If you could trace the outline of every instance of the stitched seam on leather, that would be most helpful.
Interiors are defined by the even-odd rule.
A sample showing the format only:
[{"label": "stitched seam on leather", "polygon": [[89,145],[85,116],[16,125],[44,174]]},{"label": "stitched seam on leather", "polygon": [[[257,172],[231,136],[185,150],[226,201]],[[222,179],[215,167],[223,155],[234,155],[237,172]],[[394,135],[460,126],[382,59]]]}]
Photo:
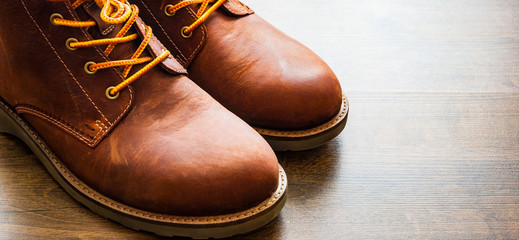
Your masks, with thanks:
[{"label": "stitched seam on leather", "polygon": [[[109,33],[115,29],[115,25],[111,25],[103,31],[101,32],[104,36],[105,35]],[[90,3],[85,3],[85,7],[88,8],[94,4],[94,2],[88,2]],[[67,8],[68,10],[71,14],[72,16],[74,15],[70,12],[71,10]]]},{"label": "stitched seam on leather", "polygon": [[186,66],[187,63],[186,60],[177,58],[174,58],[180,63],[181,63],[182,66]]},{"label": "stitched seam on leather", "polygon": [[[113,31],[114,28],[115,30],[115,25],[110,25],[108,28],[101,32],[104,35],[108,34],[109,32]],[[85,4],[86,8],[88,8],[93,4],[95,3],[93,2],[89,2],[91,3],[87,3]],[[70,9],[68,9],[69,11],[70,13]]]},{"label": "stitched seam on leather", "polygon": [[331,120],[319,126],[310,129],[304,130],[287,131],[277,130],[266,129],[254,127],[257,132],[263,135],[282,137],[302,137],[317,134],[325,131],[333,127],[339,123],[347,115],[348,105],[347,98],[343,96],[343,100],[342,107],[338,114]]},{"label": "stitched seam on leather", "polygon": [[163,27],[149,8],[145,3],[144,1],[140,0],[143,5],[150,14],[164,34],[165,34],[169,41],[174,47],[178,52],[185,62],[187,60],[186,58],[181,51],[172,40]]},{"label": "stitched seam on leather", "polygon": [[[95,138],[85,133],[80,130],[76,129],[64,121],[60,119],[56,119],[55,116],[50,115],[50,116],[43,112],[29,107],[21,106],[17,106],[19,107],[14,107],[21,113],[25,113],[33,115],[41,118],[52,123],[70,134],[76,137],[81,141],[88,145],[92,145],[94,139]],[[82,135],[86,135],[90,138],[86,138],[86,137]]]},{"label": "stitched seam on leather", "polygon": [[91,138],[93,137],[80,129],[79,129],[75,127],[71,124],[55,115],[51,113],[40,108],[30,104],[26,104],[22,103],[23,104],[17,104],[12,107],[16,110],[20,110],[18,109],[26,110],[35,111],[40,113],[51,118],[59,121],[75,131],[80,133]]},{"label": "stitched seam on leather", "polygon": [[[105,56],[104,52],[100,51],[97,46],[95,47],[93,47],[105,61],[109,61],[109,59]],[[84,28],[80,28],[80,29],[83,34],[87,39],[92,39],[88,36],[90,36],[86,31]],[[67,9],[67,10],[70,14],[70,15],[74,17],[75,15],[72,9],[70,9],[68,5],[65,5]],[[94,4],[93,2],[91,3],[86,3],[89,4]],[[111,68],[113,70],[114,70],[117,74],[118,72]],[[78,20],[80,19],[76,19],[74,20]],[[121,75],[120,75],[121,77],[123,76]],[[109,120],[108,122],[110,123]]]},{"label": "stitched seam on leather", "polygon": [[95,108],[107,122],[109,122],[104,115],[96,105],[90,97],[85,90],[72,73],[57,52],[48,39],[45,34],[32,16],[29,11],[25,4],[24,0],[20,0],[26,12],[29,16],[39,31],[51,48],[59,60],[63,65],[67,71],[89,100]]},{"label": "stitched seam on leather", "polygon": [[168,217],[164,215],[150,213],[150,212],[141,211],[132,209],[114,201],[103,195],[99,194],[94,190],[92,190],[81,181],[66,168],[43,143],[40,139],[24,121],[6,105],[0,101],[0,104],[12,114],[25,128],[34,138],[38,142],[39,146],[43,149],[52,160],[54,164],[52,164],[62,170],[59,172],[64,174],[79,187],[92,196],[97,201],[125,211],[144,217],[150,218],[156,220],[166,220],[175,221],[183,223],[203,223],[219,221],[223,221],[227,222],[241,219],[241,218],[253,215],[258,212],[275,203],[285,191],[286,187],[286,175],[282,169],[279,170],[279,178],[278,188],[274,194],[268,199],[258,206],[235,214],[231,214],[210,218],[212,217]]},{"label": "stitched seam on leather", "polygon": [[[131,105],[133,101],[133,92],[131,86],[127,86],[129,93],[129,101],[126,107],[123,111],[113,123],[109,121],[105,118],[106,121],[109,125],[111,127],[125,114]],[[109,59],[97,48],[99,47],[94,47],[95,51],[97,51],[100,55],[105,61],[109,61]],[[120,72],[113,68],[109,68],[114,72],[119,76],[120,76],[122,82],[125,79]],[[84,29],[85,28],[81,28],[81,30],[86,38],[90,40],[89,35]],[[72,11],[69,7],[70,6],[66,5],[67,10],[68,10],[71,15],[71,16],[75,16]],[[106,129],[105,134],[108,130],[110,129]]]},{"label": "stitched seam on leather", "polygon": [[[52,50],[58,58],[68,72],[92,104],[105,121],[111,124],[105,116],[100,110],[90,97],[86,92],[82,86],[71,72],[67,66],[61,58],[44,33],[43,31],[32,16],[29,11],[24,1],[20,0],[26,12],[33,22],[37,28],[49,45]],[[92,141],[87,141],[91,143],[84,142],[81,138],[78,140],[82,141],[89,146],[92,147],[100,141],[100,137],[99,139],[94,139],[93,143]],[[72,16],[74,16],[70,10],[67,5],[67,8],[69,12]],[[131,97],[131,88],[130,91],[130,99]],[[103,132],[106,133],[106,131]]]},{"label": "stitched seam on leather", "polygon": [[[206,32],[207,30],[204,23],[203,25],[202,23],[201,28],[202,34],[202,38],[198,45],[194,50],[186,61],[187,62],[185,63],[190,62],[193,60],[194,56],[198,51],[203,44],[206,38]],[[187,7],[188,12],[192,17],[196,19],[196,15],[194,11],[189,7]]]},{"label": "stitched seam on leather", "polygon": [[[127,86],[127,88],[129,92],[129,101],[125,108],[121,113],[114,121],[113,123],[109,121],[105,118],[106,122],[109,124],[109,128],[105,126],[103,133],[104,136],[111,128],[113,128],[114,124],[120,120],[129,109],[133,101],[133,91],[131,87],[132,86]],[[95,51],[97,51],[105,61],[109,61],[109,59],[97,48],[99,47],[94,47]],[[121,79],[123,82],[125,78],[120,72],[113,68],[110,69],[117,74]],[[89,34],[83,29],[85,28],[81,28],[81,30],[87,39],[89,39]],[[67,10],[68,10],[71,15],[71,16],[75,16],[72,12],[72,11],[68,5],[66,5]],[[98,143],[99,142],[101,138],[99,138],[94,144],[94,145]]]},{"label": "stitched seam on leather", "polygon": [[112,30],[116,28],[114,27],[116,26],[112,25],[106,29],[101,33],[104,35],[105,35],[112,31],[114,31]]},{"label": "stitched seam on leather", "polygon": [[[97,120],[93,123],[101,130],[94,136],[94,139],[97,139],[98,138],[100,134],[104,133],[104,132],[106,129],[106,127],[101,121]],[[102,127],[98,124],[101,124],[105,127]]]}]

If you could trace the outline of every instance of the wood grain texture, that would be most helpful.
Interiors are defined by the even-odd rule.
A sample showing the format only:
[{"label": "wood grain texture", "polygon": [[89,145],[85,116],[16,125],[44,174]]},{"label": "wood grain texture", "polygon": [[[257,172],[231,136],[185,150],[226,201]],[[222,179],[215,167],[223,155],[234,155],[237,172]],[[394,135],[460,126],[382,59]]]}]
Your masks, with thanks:
[{"label": "wood grain texture", "polygon": [[[416,239],[519,239],[519,2],[512,0],[449,0],[427,1],[405,0],[318,0],[249,0],[244,2],[273,24],[308,46],[325,59],[338,75],[351,104],[349,120],[344,132],[329,144],[310,151],[278,153],[278,157],[288,176],[289,183],[287,204],[279,217],[259,231],[233,239]],[[52,179],[32,153],[18,139],[0,134],[0,239],[46,239],[50,238],[95,239],[159,239],[150,234],[133,231],[95,215],[68,196]]]}]

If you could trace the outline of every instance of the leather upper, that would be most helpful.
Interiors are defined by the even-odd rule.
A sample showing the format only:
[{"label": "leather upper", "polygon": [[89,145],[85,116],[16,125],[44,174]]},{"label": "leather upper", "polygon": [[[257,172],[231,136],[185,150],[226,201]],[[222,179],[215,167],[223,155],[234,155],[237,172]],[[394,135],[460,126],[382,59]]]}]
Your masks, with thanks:
[{"label": "leather upper", "polygon": [[194,30],[192,38],[184,39],[180,33],[180,28],[195,22],[196,5],[180,9],[172,16],[167,16],[164,12],[165,5],[178,3],[178,0],[131,0],[143,9],[142,17],[156,30],[156,35],[173,54],[188,70],[190,78],[231,111],[253,126],[272,129],[293,130],[312,128],[322,124],[333,118],[340,110],[342,99],[342,91],[338,80],[327,64],[309,49],[286,35],[255,14],[247,7],[237,0],[227,1],[225,5],[210,15],[203,25]]},{"label": "leather upper", "polygon": [[[118,45],[109,57],[104,55],[101,48],[96,47],[68,50],[64,43],[71,36],[81,41],[102,36],[97,27],[89,29],[53,26],[48,19],[52,13],[62,14],[65,19],[89,19],[88,13],[82,9],[73,10],[68,1],[11,0],[0,4],[0,72],[0,97],[28,122],[43,139],[56,156],[82,181],[100,193],[117,201],[143,210],[185,216],[195,216],[225,214],[244,210],[258,204],[268,198],[276,190],[278,178],[278,163],[275,155],[266,142],[249,126],[217,102],[177,69],[176,75],[159,67],[153,68],[120,92],[120,96],[115,100],[108,100],[105,96],[105,88],[119,83],[124,79],[117,68],[103,69],[92,75],[86,74],[83,68],[86,61],[102,62],[111,59],[122,59],[132,54],[140,42],[136,41]],[[133,72],[142,66],[135,66]]]}]

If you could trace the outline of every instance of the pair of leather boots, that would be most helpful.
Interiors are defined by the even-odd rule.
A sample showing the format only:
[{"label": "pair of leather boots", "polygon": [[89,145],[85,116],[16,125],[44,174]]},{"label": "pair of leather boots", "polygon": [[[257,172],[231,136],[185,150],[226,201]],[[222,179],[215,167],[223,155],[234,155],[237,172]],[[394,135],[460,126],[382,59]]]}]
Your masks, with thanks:
[{"label": "pair of leather boots", "polygon": [[266,224],[278,215],[286,199],[287,179],[272,150],[301,150],[319,146],[338,135],[346,122],[348,104],[334,74],[322,60],[309,50],[270,25],[237,0],[63,0],[7,0],[0,3],[0,132],[13,134],[28,144],[54,178],[73,197],[95,212],[131,228],[143,230],[166,236],[186,236],[195,238],[224,237],[251,231]]}]

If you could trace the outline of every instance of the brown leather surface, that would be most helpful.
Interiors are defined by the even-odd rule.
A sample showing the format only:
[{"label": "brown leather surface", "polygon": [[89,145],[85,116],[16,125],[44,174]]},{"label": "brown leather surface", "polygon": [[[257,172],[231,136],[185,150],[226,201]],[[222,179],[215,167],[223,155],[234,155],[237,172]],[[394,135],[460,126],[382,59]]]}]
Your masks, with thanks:
[{"label": "brown leather surface", "polygon": [[[93,19],[98,24],[96,27],[90,28],[89,33],[97,39],[100,38],[115,37],[122,27],[122,24],[116,25],[111,25],[104,22],[100,16],[101,11],[97,5],[93,2],[87,2],[80,8],[76,10],[80,18],[84,20],[89,19]],[[152,30],[152,36],[147,46],[147,50],[141,56],[151,56],[156,57],[168,49],[153,35],[153,28]],[[137,47],[136,42],[129,42],[131,43],[118,44],[119,48],[115,49],[110,55],[116,59],[124,59],[129,58],[134,51],[133,49]],[[175,75],[180,74],[187,74],[186,69],[170,55],[171,56],[158,64],[169,72]],[[137,33],[142,39],[146,34],[145,27],[146,25],[139,16],[135,21],[134,28],[130,29],[126,35]]]},{"label": "brown leather surface", "polygon": [[[165,14],[164,11],[165,6],[170,4],[173,5],[179,2],[179,0],[151,1],[142,0],[137,0],[130,3],[135,4],[140,8],[140,17],[143,18],[146,23],[153,28],[154,33],[179,62],[185,66],[189,65],[198,52],[202,49],[204,41],[207,37],[206,28],[202,26],[194,30],[191,37],[188,39],[183,38],[180,32],[183,26],[188,26],[196,20],[196,13],[190,7],[183,8],[176,12],[174,16],[170,17]],[[170,20],[175,19],[174,22]]]},{"label": "brown leather surface", "polygon": [[[194,18],[179,14],[169,17],[164,14],[163,5],[179,2],[168,0],[134,0],[130,1],[147,10],[141,17],[157,30],[156,34],[172,52],[176,56],[189,54],[196,55],[191,62],[182,62],[188,69],[190,78],[226,107],[251,125],[264,128],[287,130],[307,129],[323,124],[335,116],[340,109],[342,96],[342,91],[338,80],[326,63],[310,50],[277,29],[252,12],[244,12],[236,11],[237,1],[229,1],[225,4],[236,7],[231,9],[227,6],[214,12],[195,32],[200,31],[207,34],[205,38],[194,36],[190,39],[181,39],[179,31],[184,26],[192,23]],[[194,44],[204,46],[198,51],[192,51]],[[193,11],[194,5],[178,11]],[[245,6],[244,11],[249,8]]]},{"label": "brown leather surface", "polygon": [[254,11],[244,4],[242,3],[238,0],[228,0],[222,5],[223,7],[222,9],[226,10],[231,13],[235,15],[246,15],[254,13]]},{"label": "brown leather surface", "polygon": [[[0,96],[19,111],[30,111],[37,112],[42,116],[59,123],[62,128],[74,135],[80,140],[92,146],[100,141],[124,114],[129,109],[133,96],[131,88],[124,89],[120,94],[118,101],[110,101],[105,96],[105,89],[122,81],[122,76],[115,70],[101,71],[94,75],[86,74],[82,67],[87,61],[102,62],[107,60],[100,52],[92,49],[79,49],[75,51],[71,51],[66,48],[65,43],[68,38],[75,38],[80,41],[89,40],[89,35],[80,28],[67,28],[51,25],[49,18],[52,13],[59,12],[64,18],[73,19],[74,17],[64,3],[56,2],[47,3],[42,1],[10,1],[1,3],[0,14],[0,35],[2,50],[0,57],[1,74],[0,89]],[[104,82],[97,81],[100,77]]]},{"label": "brown leather surface", "polygon": [[[98,48],[86,48],[70,51],[64,45],[67,38],[76,36],[80,41],[101,35],[96,28],[90,28],[87,32],[79,28],[57,27],[50,23],[49,16],[56,11],[68,19],[76,17],[68,2],[49,2],[38,0],[11,0],[0,4],[0,38],[1,42],[0,69],[4,74],[0,75],[0,97],[24,117],[72,172],[92,188],[113,199],[140,209],[168,214],[196,216],[231,213],[249,208],[268,198],[277,187],[278,167],[276,156],[265,141],[251,127],[227,110],[185,76],[169,74],[161,68],[155,67],[133,83],[131,88],[125,88],[117,100],[107,100],[105,96],[106,87],[115,85],[123,79],[116,69],[99,70],[95,75],[88,75],[83,70],[84,63],[91,60],[102,62],[106,58]],[[128,43],[116,47],[110,58],[119,59],[134,52],[138,43]],[[94,136],[105,135],[95,146],[70,132],[68,128],[84,131]],[[94,132],[84,124],[94,124]],[[78,10],[82,19],[86,13]],[[111,126],[111,132],[105,132]]]}]

